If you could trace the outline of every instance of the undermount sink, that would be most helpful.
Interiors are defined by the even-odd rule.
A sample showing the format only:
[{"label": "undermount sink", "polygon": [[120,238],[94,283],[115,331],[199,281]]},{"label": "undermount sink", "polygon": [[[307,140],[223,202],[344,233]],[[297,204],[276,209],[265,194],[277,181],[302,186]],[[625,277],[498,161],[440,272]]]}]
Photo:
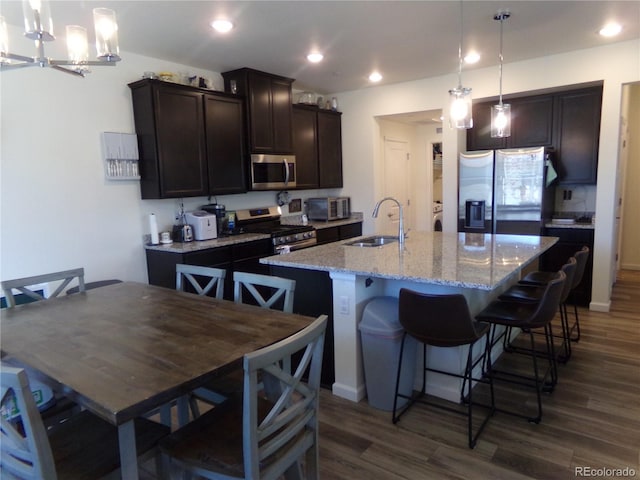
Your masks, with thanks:
[{"label": "undermount sink", "polygon": [[344,244],[350,246],[367,247],[376,247],[399,241],[397,236],[393,236],[377,235],[378,236],[373,236],[362,238],[352,241],[346,243]]}]

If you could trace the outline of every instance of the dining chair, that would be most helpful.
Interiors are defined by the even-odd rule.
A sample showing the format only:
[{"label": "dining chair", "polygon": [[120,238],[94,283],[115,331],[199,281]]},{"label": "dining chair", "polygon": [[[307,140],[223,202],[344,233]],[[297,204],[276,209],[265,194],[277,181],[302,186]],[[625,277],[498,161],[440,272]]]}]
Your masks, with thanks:
[{"label": "dining chair", "polygon": [[[84,272],[83,267],[69,270],[22,278],[2,281],[1,286],[7,301],[8,308],[12,308],[16,306],[16,300],[13,291],[15,289],[33,301],[41,301],[56,297],[63,292],[73,279],[77,278],[79,291],[85,291]],[[30,287],[42,283],[56,282],[57,281],[61,282],[53,292],[47,297]]]},{"label": "dining chair", "polygon": [[[44,425],[35,404],[25,369],[11,367],[1,364],[0,369],[0,477],[26,479],[96,479],[119,469],[118,431],[116,427],[85,410],[66,421],[47,430]],[[159,440],[169,434],[168,427],[143,419],[135,419],[135,427],[137,452],[144,457],[152,458]],[[5,418],[12,415],[18,415],[13,420]]]},{"label": "dining chair", "polygon": [[[392,419],[394,424],[398,422],[402,414],[417,402],[449,411],[458,414],[467,415],[468,442],[469,448],[474,448],[481,433],[495,410],[493,385],[491,377],[487,379],[472,376],[474,369],[479,365],[481,371],[488,348],[488,340],[489,324],[475,321],[470,313],[466,299],[462,294],[428,294],[402,288],[399,294],[398,320],[405,330],[402,337],[395,389]],[[422,355],[423,365],[421,390],[410,395],[399,393],[404,349],[409,336],[422,343],[423,350]],[[468,407],[464,410],[447,405],[425,400],[427,371],[463,379],[460,394],[460,404],[464,404]],[[442,348],[468,346],[466,365],[462,374],[430,367],[427,362],[427,345]],[[474,383],[488,383],[491,405],[484,405],[473,401],[472,394]],[[478,405],[487,408],[487,413],[474,434],[473,429],[473,405]],[[481,347],[481,353],[474,358],[474,347],[482,339],[486,340]],[[398,407],[398,398],[408,399],[407,403],[400,411]]]},{"label": "dining chair", "polygon": [[[90,290],[116,284],[122,283],[124,281],[117,279],[108,279],[106,280],[101,280],[90,282],[85,282],[84,287],[84,291]],[[65,294],[69,295],[81,292],[80,291],[80,287],[78,285],[67,290]]]},{"label": "dining chair", "polygon": [[[29,302],[38,301],[45,301],[61,294],[73,280],[77,279],[77,287],[79,291],[85,291],[84,268],[77,268],[68,270],[4,281],[1,282],[1,287],[4,293],[8,308],[13,308],[17,305],[13,290],[18,290]],[[63,395],[53,394],[50,387],[33,379],[33,384],[43,397],[53,397],[50,403],[41,406],[43,419],[47,425],[63,420],[76,413],[79,409],[76,404]],[[46,297],[32,286],[51,282],[60,282],[55,290]],[[28,368],[16,359],[2,358],[12,362],[18,367]]]},{"label": "dining chair", "polygon": [[[293,309],[294,296],[296,281],[291,279],[254,273],[236,271],[233,273],[234,287],[234,301],[237,303],[245,303],[246,297],[243,293],[247,292],[251,294],[251,298],[256,301],[259,306],[265,308],[277,308],[278,302],[281,302],[281,310],[285,312],[291,313]],[[261,292],[255,287],[264,287]],[[263,293],[268,293],[266,299]]]},{"label": "dining chair", "polygon": [[[542,391],[551,392],[555,386],[554,372],[555,364],[555,355],[551,323],[557,312],[566,277],[565,273],[561,270],[555,273],[555,278],[546,285],[544,293],[538,302],[534,303],[516,302],[496,300],[490,304],[476,316],[477,320],[491,324],[489,347],[487,354],[486,373],[494,379],[534,388],[536,393],[537,407],[537,414],[533,416],[510,410],[503,409],[496,407],[496,411],[526,418],[530,423],[540,423],[542,416]],[[523,374],[519,371],[502,371],[494,367],[491,360],[491,351],[496,342],[497,326],[519,328],[529,336],[533,373],[529,375]],[[534,332],[543,328],[546,341],[546,351],[542,352],[537,352],[534,337]],[[538,361],[538,353],[542,354],[549,364],[544,372],[540,372]],[[551,384],[546,380],[551,377]]]},{"label": "dining chair", "polygon": [[[243,300],[254,300],[261,308],[278,309],[288,313],[292,313],[296,281],[280,277],[237,271],[233,273],[234,285],[234,302],[244,304]],[[233,372],[225,376],[214,379],[206,385],[195,390],[189,401],[191,410],[194,417],[199,416],[199,409],[196,400],[200,400],[213,405],[218,405],[234,394],[240,392],[242,388],[242,382],[239,373]],[[285,367],[290,369],[290,360],[287,358]],[[242,292],[248,292],[251,296],[247,298]]]},{"label": "dining chair", "polygon": [[222,299],[224,292],[224,281],[226,274],[226,270],[217,268],[182,264],[176,264],[176,289],[182,291],[186,290],[187,282],[195,291],[199,295],[208,295],[211,290],[215,287],[215,298]]},{"label": "dining chair", "polygon": [[[328,316],[322,315],[302,330],[274,344],[245,355],[243,359],[243,393],[209,411],[161,441],[160,446],[161,459],[160,471],[163,478],[169,478],[169,473],[185,472],[211,479],[228,480],[232,479],[273,480],[282,477],[314,480],[319,478],[318,451],[318,404],[324,340]],[[282,367],[282,361],[301,351],[301,359],[292,374]],[[264,383],[264,390],[259,384],[259,377]]]}]

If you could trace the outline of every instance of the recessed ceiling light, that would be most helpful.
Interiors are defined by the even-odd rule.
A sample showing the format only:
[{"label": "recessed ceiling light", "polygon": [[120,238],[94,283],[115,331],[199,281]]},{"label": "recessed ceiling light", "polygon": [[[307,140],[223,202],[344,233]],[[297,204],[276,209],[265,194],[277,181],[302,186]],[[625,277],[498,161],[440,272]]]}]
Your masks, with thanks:
[{"label": "recessed ceiling light", "polygon": [[318,63],[322,61],[324,57],[322,53],[317,52],[313,52],[307,55],[308,62],[309,61],[313,63]]},{"label": "recessed ceiling light", "polygon": [[468,64],[473,64],[477,63],[480,59],[480,54],[474,51],[470,51],[464,58],[464,62]]},{"label": "recessed ceiling light", "polygon": [[212,22],[211,23],[212,28],[218,32],[221,33],[226,33],[233,29],[234,26],[232,22],[228,20],[224,19],[220,19]]},{"label": "recessed ceiling light", "polygon": [[382,76],[379,72],[375,71],[369,75],[369,80],[372,82],[378,82],[382,80]]},{"label": "recessed ceiling light", "polygon": [[623,27],[619,24],[613,22],[606,25],[599,31],[600,35],[607,37],[610,37],[618,35],[621,31]]}]

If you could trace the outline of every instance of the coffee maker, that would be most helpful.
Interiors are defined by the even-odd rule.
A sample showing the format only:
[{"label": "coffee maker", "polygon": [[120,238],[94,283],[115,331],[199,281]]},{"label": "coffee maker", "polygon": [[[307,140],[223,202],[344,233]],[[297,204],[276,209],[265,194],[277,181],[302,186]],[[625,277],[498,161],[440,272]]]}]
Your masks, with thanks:
[{"label": "coffee maker", "polygon": [[219,204],[209,204],[201,207],[201,209],[216,216],[216,224],[217,228],[218,236],[228,234],[226,222],[226,210],[225,205]]}]

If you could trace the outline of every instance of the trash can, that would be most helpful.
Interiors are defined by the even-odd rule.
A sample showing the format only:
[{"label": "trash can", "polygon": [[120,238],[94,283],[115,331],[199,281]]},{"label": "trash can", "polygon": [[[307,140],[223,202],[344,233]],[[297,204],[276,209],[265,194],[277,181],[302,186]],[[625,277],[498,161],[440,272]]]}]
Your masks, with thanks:
[{"label": "trash can", "polygon": [[[373,299],[365,306],[359,328],[361,339],[366,389],[369,404],[375,408],[388,411],[393,409],[398,364],[404,329],[400,324],[398,318],[398,299],[391,297],[378,297]],[[399,392],[409,396],[413,390],[416,362],[416,341],[412,337],[407,337],[403,354],[402,370],[400,379]],[[403,406],[408,400],[399,397],[398,407]]]}]

